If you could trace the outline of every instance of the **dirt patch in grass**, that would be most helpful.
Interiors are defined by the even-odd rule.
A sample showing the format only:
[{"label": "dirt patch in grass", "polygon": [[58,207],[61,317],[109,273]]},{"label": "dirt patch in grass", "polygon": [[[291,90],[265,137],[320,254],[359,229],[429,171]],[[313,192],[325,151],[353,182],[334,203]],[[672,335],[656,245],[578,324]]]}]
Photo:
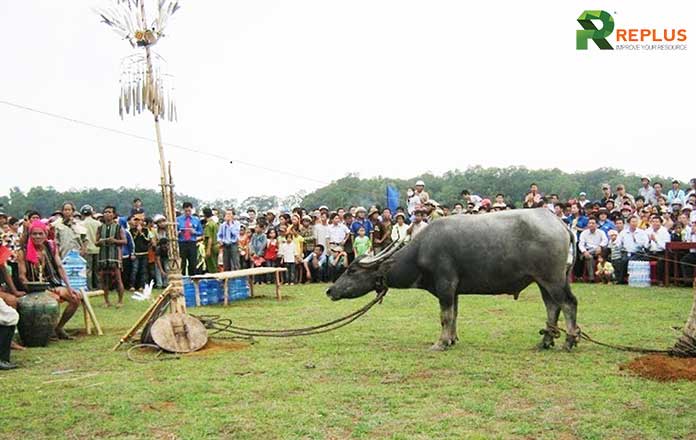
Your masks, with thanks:
[{"label": "dirt patch in grass", "polygon": [[620,370],[627,370],[637,375],[645,378],[662,382],[668,382],[682,380],[696,381],[696,358],[682,358],[659,355],[650,355],[637,358],[632,361],[620,366]]},{"label": "dirt patch in grass", "polygon": [[176,406],[175,402],[167,401],[161,402],[155,402],[141,405],[141,410],[144,411],[158,411],[158,412],[162,411],[173,410]]},{"label": "dirt patch in grass", "polygon": [[205,346],[201,349],[195,352],[189,353],[188,352],[187,356],[205,356],[223,352],[237,351],[249,348],[251,344],[242,342],[232,341],[225,341],[209,339]]}]

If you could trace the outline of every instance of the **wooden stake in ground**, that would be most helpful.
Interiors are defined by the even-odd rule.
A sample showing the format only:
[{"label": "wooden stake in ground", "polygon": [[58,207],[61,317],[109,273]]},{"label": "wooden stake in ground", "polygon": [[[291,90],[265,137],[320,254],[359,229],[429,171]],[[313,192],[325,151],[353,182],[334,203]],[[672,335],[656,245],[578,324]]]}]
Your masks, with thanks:
[{"label": "wooden stake in ground", "polygon": [[693,301],[691,310],[681,336],[678,339],[672,350],[674,355],[684,357],[696,357],[696,277],[693,284]]}]

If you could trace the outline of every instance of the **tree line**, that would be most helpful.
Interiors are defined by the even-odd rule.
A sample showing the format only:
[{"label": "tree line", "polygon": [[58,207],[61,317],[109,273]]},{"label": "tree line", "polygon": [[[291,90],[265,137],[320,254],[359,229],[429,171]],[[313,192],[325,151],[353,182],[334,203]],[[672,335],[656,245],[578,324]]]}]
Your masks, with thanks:
[{"label": "tree line", "polygon": [[[308,194],[302,192],[282,198],[263,195],[249,197],[239,202],[235,199],[203,199],[181,194],[176,196],[179,205],[184,201],[190,201],[197,207],[207,206],[219,208],[235,207],[241,209],[253,207],[260,211],[280,207],[289,209],[296,206],[303,206],[309,209],[324,205],[331,207],[366,206],[375,205],[386,206],[386,189],[389,184],[399,190],[404,204],[407,188],[412,187],[418,179],[424,180],[430,196],[440,203],[450,205],[461,200],[460,193],[465,189],[482,196],[494,197],[497,192],[505,193],[508,203],[520,205],[531,183],[537,183],[541,191],[547,194],[556,193],[563,199],[575,197],[582,191],[587,192],[589,200],[601,198],[601,183],[610,183],[613,187],[622,182],[630,193],[635,193],[640,185],[640,176],[611,168],[600,168],[592,171],[568,173],[558,169],[528,169],[524,167],[486,168],[477,166],[461,170],[448,171],[440,176],[429,173],[423,174],[407,179],[396,179],[379,176],[372,178],[361,178],[356,174],[350,174]],[[121,214],[129,213],[133,199],[140,198],[148,212],[162,212],[161,194],[159,190],[138,188],[96,189],[92,188],[79,190],[59,191],[51,187],[38,186],[25,192],[16,187],[10,189],[9,195],[0,197],[0,210],[14,216],[22,216],[27,210],[35,209],[45,216],[59,209],[64,201],[72,201],[78,208],[87,203],[99,209],[106,205],[114,205]],[[652,182],[659,181],[667,188],[673,178],[651,175]]]}]

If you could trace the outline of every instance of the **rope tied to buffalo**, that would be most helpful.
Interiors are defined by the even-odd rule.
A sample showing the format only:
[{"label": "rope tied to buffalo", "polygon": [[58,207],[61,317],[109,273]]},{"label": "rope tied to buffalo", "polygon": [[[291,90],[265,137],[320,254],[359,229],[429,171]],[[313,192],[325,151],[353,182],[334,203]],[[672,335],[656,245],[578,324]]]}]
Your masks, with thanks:
[{"label": "rope tied to buffalo", "polygon": [[212,337],[220,337],[221,334],[228,333],[242,338],[265,337],[289,337],[314,335],[333,331],[345,326],[353,322],[367,313],[374,306],[381,303],[387,292],[386,288],[377,293],[376,297],[364,306],[357,310],[340,318],[318,325],[300,328],[290,329],[255,329],[237,326],[233,325],[232,320],[227,318],[221,318],[215,315],[192,315],[203,323],[208,330],[213,330],[208,334]]},{"label": "rope tied to buffalo", "polygon": [[[573,336],[594,344],[605,347],[623,351],[645,354],[665,354],[677,357],[692,357],[696,356],[696,339],[684,333],[672,349],[657,349],[605,343],[595,339],[578,327],[577,332]],[[569,334],[566,330],[560,327],[547,323],[547,329],[553,332],[554,337],[559,337],[561,332],[567,335]],[[545,329],[540,332],[545,332]]]}]

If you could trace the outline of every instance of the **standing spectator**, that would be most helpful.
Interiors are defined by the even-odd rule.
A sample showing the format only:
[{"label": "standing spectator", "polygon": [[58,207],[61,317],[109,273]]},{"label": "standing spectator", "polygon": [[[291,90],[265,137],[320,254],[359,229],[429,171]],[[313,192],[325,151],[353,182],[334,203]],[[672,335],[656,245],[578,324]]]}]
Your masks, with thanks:
[{"label": "standing spectator", "polygon": [[610,230],[608,233],[609,238],[608,243],[609,255],[609,259],[614,269],[619,266],[622,262],[622,250],[621,243],[618,239],[619,233],[615,230]]},{"label": "standing spectator", "polygon": [[641,182],[642,186],[638,190],[638,195],[643,197],[646,203],[652,204],[656,204],[655,189],[650,186],[651,179],[647,177],[642,177]]},{"label": "standing spectator", "polygon": [[424,221],[425,217],[425,212],[421,209],[415,210],[415,216],[413,221],[408,229],[408,234],[411,239],[415,238],[417,234],[419,234],[426,226],[427,228],[427,223]]},{"label": "standing spectator", "polygon": [[[203,244],[205,248],[205,264],[207,273],[217,273],[218,265],[218,253],[219,255],[218,238],[219,225],[213,218],[213,213],[211,208],[207,207],[203,209],[203,214],[205,225],[203,232]],[[238,261],[238,255],[234,257],[234,261]]]},{"label": "standing spectator", "polygon": [[130,283],[133,264],[133,259],[135,258],[134,251],[134,245],[133,238],[130,232],[130,228],[135,226],[133,223],[133,216],[129,216],[126,221],[125,217],[118,220],[126,239],[126,244],[122,246],[121,254],[122,258],[122,280],[124,284],[124,288],[129,289],[132,287]]},{"label": "standing spectator", "polygon": [[[252,235],[249,248],[250,250],[250,261],[254,267],[261,267],[265,262],[264,256],[267,242],[267,237],[264,231],[264,226],[258,222],[257,222],[254,234]],[[263,277],[258,277],[254,276],[255,283],[261,284]]]},{"label": "standing spectator", "polygon": [[[272,228],[268,231],[267,236],[266,248],[263,257],[265,261],[265,267],[277,267],[279,244],[277,237],[276,230]],[[268,274],[266,278],[266,283],[269,284],[273,281],[274,274]]]},{"label": "standing spectator", "polygon": [[686,195],[684,190],[680,189],[680,184],[679,180],[672,180],[672,188],[668,191],[666,203],[671,205],[672,201],[676,199],[681,200],[685,204]]},{"label": "standing spectator", "polygon": [[142,215],[144,218],[144,210],[142,200],[139,198],[135,198],[132,203],[132,207],[130,212],[130,216]]},{"label": "standing spectator", "polygon": [[383,240],[386,238],[383,224],[380,220],[380,210],[376,207],[371,207],[368,213],[368,219],[372,225],[372,238],[371,236],[374,252],[379,253],[383,247]]},{"label": "standing spectator", "polygon": [[[354,237],[354,238],[358,235],[358,231],[361,227],[365,229],[366,234],[365,235],[369,238],[371,235],[373,230],[373,226],[369,219],[366,218],[367,210],[361,206],[356,209],[356,217],[353,221],[351,225],[351,231]],[[357,251],[356,254],[357,257]]]},{"label": "standing spectator", "polygon": [[152,238],[149,229],[143,224],[143,220],[137,216],[133,218],[134,226],[130,230],[134,244],[134,258],[132,259],[133,265],[131,271],[131,276],[130,280],[131,290],[141,289],[145,286],[148,267],[148,254],[149,250],[152,245]]},{"label": "standing spectator", "polygon": [[391,211],[386,207],[382,212],[382,216],[381,225],[383,230],[381,243],[380,241],[381,248],[385,248],[392,243],[391,234],[393,226]]},{"label": "standing spectator", "polygon": [[[421,204],[423,204],[428,201],[430,197],[429,195],[425,190],[425,184],[423,180],[418,180],[415,185],[415,189],[414,193],[418,196]],[[369,236],[370,232],[371,231],[367,231],[367,236]]]},{"label": "standing spectator", "polygon": [[[580,235],[585,229],[587,227],[588,219],[583,212],[577,203],[570,204],[570,214],[565,219],[566,222],[571,230],[576,236],[578,241],[577,245],[579,250],[579,243]],[[573,270],[574,277],[577,279],[581,278],[583,273],[583,268],[582,259],[578,258],[575,263]]]},{"label": "standing spectator", "polygon": [[299,229],[299,232],[303,239],[303,257],[307,257],[313,250],[316,244],[316,240],[314,234],[314,228],[312,224],[312,218],[308,215],[303,215],[301,225]]},{"label": "standing spectator", "polygon": [[97,265],[99,257],[99,249],[96,244],[97,238],[97,230],[102,223],[93,217],[94,213],[91,205],[84,205],[80,210],[83,217],[82,225],[85,229],[85,249],[86,253],[84,257],[86,259],[87,279],[87,286],[88,290],[96,290],[100,284]]},{"label": "standing spectator", "polygon": [[[580,206],[581,208],[585,209],[587,204],[591,202],[587,198],[587,193],[585,192],[580,192],[579,195],[577,202]],[[552,194],[552,200],[554,195],[555,196],[557,200],[558,196],[554,194]]]},{"label": "standing spectator", "polygon": [[621,233],[618,238],[622,249],[622,258],[618,268],[615,264],[615,268],[619,284],[626,284],[625,278],[627,274],[628,262],[632,260],[640,260],[646,249],[649,243],[648,237],[644,230],[637,228],[640,220],[639,217],[634,215],[630,217],[628,225]]},{"label": "standing spectator", "polygon": [[224,220],[216,235],[218,243],[222,246],[223,252],[223,267],[225,271],[240,270],[240,263],[239,244],[241,225],[235,218],[235,213],[233,209],[227,209],[225,213]]},{"label": "standing spectator", "polygon": [[646,201],[648,201],[650,205],[655,206],[658,204],[658,199],[661,197],[665,197],[665,194],[663,192],[663,186],[661,182],[656,182],[653,184],[654,194],[653,198],[649,200],[646,197]]},{"label": "standing spectator", "polygon": [[193,215],[193,205],[189,202],[183,202],[184,214],[177,217],[178,238],[180,251],[182,275],[186,275],[191,276],[196,274],[196,268],[198,263],[197,258],[197,248],[196,246],[197,240],[203,233],[202,226],[199,218]]},{"label": "standing spectator", "polygon": [[65,202],[62,207],[62,218],[57,220],[53,224],[53,228],[55,232],[55,237],[59,248],[61,260],[66,257],[69,251],[73,250],[77,250],[81,255],[85,255],[86,246],[80,226],[75,221],[73,217],[75,213],[75,207],[73,203],[69,202]]},{"label": "standing spectator", "polygon": [[285,285],[294,285],[295,274],[296,245],[294,242],[294,237],[292,232],[287,232],[285,236],[281,240],[279,251],[282,260],[283,266],[287,271],[283,274]]},{"label": "standing spectator", "polygon": [[[427,202],[426,201],[424,208],[427,215],[427,223],[431,223],[435,220],[443,216],[442,212],[439,208],[440,205],[435,200],[431,199]],[[483,201],[482,204],[483,206]]]},{"label": "standing spectator", "polygon": [[169,239],[167,238],[166,219],[163,215],[158,214],[153,217],[153,222],[155,226],[155,232],[154,236],[156,241],[155,248],[155,280],[157,288],[163,288],[168,284],[167,273],[169,269]]},{"label": "standing spectator", "polygon": [[350,234],[350,230],[340,221],[342,220],[338,213],[332,213],[330,219],[331,217],[331,224],[328,226],[329,244],[332,248],[337,246],[341,247],[342,252],[348,238]]},{"label": "standing spectator", "polygon": [[109,293],[111,286],[115,284],[117,289],[118,297],[117,307],[123,306],[124,287],[121,275],[121,247],[127,243],[126,236],[119,223],[115,221],[116,215],[116,209],[112,206],[106,206],[103,210],[103,219],[104,223],[99,225],[96,234],[95,244],[99,250],[96,268],[104,295],[105,306],[110,307]]},{"label": "standing spectator", "polygon": [[[251,267],[250,262],[250,244],[252,233],[251,228],[247,228],[242,225],[240,227],[240,237],[238,243],[238,248],[240,265],[240,269],[246,269]],[[223,263],[224,265],[224,258]]]},{"label": "standing spectator", "polygon": [[[353,245],[353,241],[354,237],[351,232],[347,238],[344,247],[344,251],[347,257],[347,264],[351,264],[355,257],[355,254]],[[350,212],[346,212],[343,217],[344,221],[343,222],[348,229],[351,230],[353,222],[353,216]]]},{"label": "standing spectator", "polygon": [[[422,202],[419,195],[416,194],[414,188],[407,188],[407,210],[409,215],[413,215],[416,209],[422,206]],[[355,214],[357,210],[351,214]]]},{"label": "standing spectator", "polygon": [[395,242],[407,239],[409,226],[405,222],[405,217],[404,213],[400,212],[395,215],[396,224],[392,226],[391,238],[393,242]]},{"label": "standing spectator", "polygon": [[602,197],[600,200],[600,205],[608,208],[608,209],[610,213],[613,209],[606,206],[608,201],[612,199],[612,204],[616,199],[616,195],[611,193],[611,185],[608,183],[604,183],[606,184],[602,184]]},{"label": "standing spectator", "polygon": [[357,258],[363,255],[367,255],[372,249],[372,243],[370,239],[366,234],[366,229],[362,226],[358,228],[357,235],[354,239],[354,246],[355,254],[356,258]]},{"label": "standing spectator", "polygon": [[666,243],[671,241],[670,233],[662,224],[662,218],[658,215],[652,215],[650,218],[650,227],[646,230],[649,242],[648,243],[647,249],[652,259],[656,261],[656,273],[659,285],[663,285],[664,275],[665,258]]},{"label": "standing spectator", "polygon": [[589,281],[594,283],[595,265],[595,259],[602,254],[604,249],[608,243],[607,237],[605,233],[597,228],[597,220],[592,216],[588,221],[586,229],[580,233],[578,247],[581,257],[585,262],[585,266]]},{"label": "standing spectator", "polygon": [[474,207],[478,208],[480,205],[483,199],[479,195],[473,194],[467,189],[465,189],[461,191],[460,196],[464,202],[468,205],[468,204],[473,203]]},{"label": "standing spectator", "polygon": [[326,253],[329,248],[330,235],[329,233],[328,216],[324,213],[320,213],[317,222],[313,225],[314,241],[317,244],[321,244]]},{"label": "standing spectator", "polygon": [[692,195],[696,195],[696,178],[691,178],[689,184],[690,184],[690,188],[689,189],[686,193],[686,197],[688,198]]},{"label": "standing spectator", "polygon": [[630,194],[626,192],[624,184],[620,184],[616,186],[616,190],[617,198],[620,200],[622,205],[626,200],[630,201],[630,203],[631,207],[635,207],[635,198]]}]

